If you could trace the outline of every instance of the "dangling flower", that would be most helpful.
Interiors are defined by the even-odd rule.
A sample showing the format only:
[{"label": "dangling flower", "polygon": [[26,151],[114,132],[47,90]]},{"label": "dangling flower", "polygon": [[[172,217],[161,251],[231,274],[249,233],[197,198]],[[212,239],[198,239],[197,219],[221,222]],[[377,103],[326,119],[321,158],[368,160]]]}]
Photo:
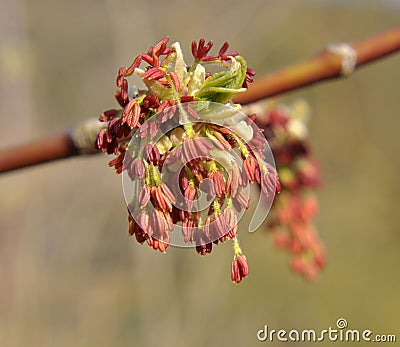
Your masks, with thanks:
[{"label": "dangling flower", "polygon": [[240,283],[244,277],[245,278],[249,274],[249,270],[247,260],[245,256],[243,255],[238,242],[237,238],[234,238],[234,259],[232,260],[231,267],[231,278],[233,282]]}]

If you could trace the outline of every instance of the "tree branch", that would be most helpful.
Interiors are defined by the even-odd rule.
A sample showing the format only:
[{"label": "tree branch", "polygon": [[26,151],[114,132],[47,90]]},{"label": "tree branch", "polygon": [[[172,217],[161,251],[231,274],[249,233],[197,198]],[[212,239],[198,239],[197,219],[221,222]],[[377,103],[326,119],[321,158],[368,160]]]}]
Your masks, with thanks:
[{"label": "tree branch", "polygon": [[[235,103],[246,104],[287,92],[319,82],[340,77],[342,76],[341,69],[342,71],[341,59],[335,54],[326,49],[312,58],[262,77],[256,80],[251,84],[246,92],[235,96],[233,100]],[[352,45],[352,47],[357,54],[355,69],[363,65],[377,60],[400,50],[400,25],[385,32]]]},{"label": "tree branch", "polygon": [[0,151],[0,172],[5,172],[39,164],[66,158],[77,155],[78,151],[74,145],[69,133],[63,133],[50,138],[37,140],[38,141],[3,150]]},{"label": "tree branch", "polygon": [[[233,102],[245,105],[273,96],[297,89],[319,82],[342,76],[342,59],[336,54],[326,49],[309,59],[255,80],[245,93],[239,94],[234,97]],[[79,126],[72,131],[47,139],[40,139],[35,142],[8,149],[0,150],[0,173],[51,161],[84,154],[95,154],[94,145],[95,137],[98,131],[104,124],[92,119]],[[385,32],[352,45],[356,55],[355,68],[382,58],[400,50],[400,25]]]}]

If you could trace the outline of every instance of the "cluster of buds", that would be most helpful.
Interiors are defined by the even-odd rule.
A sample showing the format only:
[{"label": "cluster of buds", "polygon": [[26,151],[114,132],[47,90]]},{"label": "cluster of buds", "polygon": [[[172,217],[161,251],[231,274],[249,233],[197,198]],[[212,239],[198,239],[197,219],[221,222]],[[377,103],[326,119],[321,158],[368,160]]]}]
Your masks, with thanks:
[{"label": "cluster of buds", "polygon": [[308,133],[306,125],[310,112],[307,103],[302,100],[296,100],[291,106],[271,104],[267,106],[257,119],[257,123],[264,128],[265,135],[275,156],[282,189],[279,199],[275,201],[268,220],[268,230],[274,234],[274,241],[278,247],[288,250],[291,254],[291,266],[293,270],[310,280],[314,280],[318,275],[325,262],[325,250],[312,221],[318,210],[318,202],[314,191],[321,183],[320,171],[316,161],[311,154],[307,138]]},{"label": "cluster of buds", "polygon": [[[129,234],[134,236],[139,243],[146,243],[154,249],[164,252],[170,244],[180,244],[171,238],[178,236],[174,229],[179,228],[183,244],[193,245],[199,254],[204,255],[211,252],[213,245],[231,239],[233,243],[234,255],[231,268],[233,281],[238,283],[248,275],[247,260],[239,246],[237,235],[240,216],[249,206],[249,184],[255,182],[259,184],[264,195],[271,198],[281,189],[274,163],[269,162],[262,150],[267,146],[265,138],[254,123],[255,115],[236,117],[242,107],[228,103],[236,93],[244,92],[255,73],[247,67],[245,60],[236,52],[228,52],[229,45],[225,42],[217,55],[208,55],[214,43],[203,40],[192,44],[193,63],[189,67],[185,63],[179,42],[168,46],[169,38],[165,37],[147,52],[136,57],[129,67],[121,67],[118,72],[116,98],[121,108],[106,111],[99,118],[106,126],[98,133],[95,148],[117,156],[108,164],[128,177],[124,190],[132,190],[131,195],[127,200],[129,215]],[[132,75],[140,76],[148,90],[139,90],[129,87],[127,78]],[[210,74],[206,69],[210,64],[219,67],[221,71]]]}]

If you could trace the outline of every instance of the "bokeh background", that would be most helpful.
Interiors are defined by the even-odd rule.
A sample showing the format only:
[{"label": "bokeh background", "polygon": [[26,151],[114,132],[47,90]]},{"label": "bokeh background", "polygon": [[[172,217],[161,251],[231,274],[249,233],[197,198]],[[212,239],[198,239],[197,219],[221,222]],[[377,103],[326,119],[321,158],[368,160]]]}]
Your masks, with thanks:
[{"label": "bokeh background", "polygon": [[[322,84],[283,96],[282,102],[303,96],[313,109],[310,139],[323,171],[324,185],[318,194],[322,208],[316,223],[328,250],[328,265],[317,282],[310,284],[290,272],[287,255],[273,247],[269,236],[264,230],[248,236],[244,224],[241,239],[250,263],[251,275],[238,286],[230,282],[231,248],[229,244],[215,248],[211,255],[200,257],[192,250],[171,248],[165,256],[139,245],[127,235],[127,218],[120,179],[106,164],[109,158],[102,156],[71,159],[0,176],[0,346],[240,346],[259,346],[255,333],[265,325],[277,329],[326,329],[342,316],[348,320],[350,328],[369,329],[377,333],[400,335],[399,267],[400,263],[399,180],[400,166],[399,125],[400,55],[394,55],[362,69],[347,79]],[[113,97],[116,70],[166,34],[181,42],[188,54],[190,41],[203,37],[214,40],[217,46],[228,40],[260,75],[310,56],[330,42],[355,41],[397,25],[400,18],[400,1],[367,0],[337,1],[286,0],[276,1],[138,1],[110,0],[98,1],[0,0],[0,111],[2,148],[58,132],[116,105]]]}]

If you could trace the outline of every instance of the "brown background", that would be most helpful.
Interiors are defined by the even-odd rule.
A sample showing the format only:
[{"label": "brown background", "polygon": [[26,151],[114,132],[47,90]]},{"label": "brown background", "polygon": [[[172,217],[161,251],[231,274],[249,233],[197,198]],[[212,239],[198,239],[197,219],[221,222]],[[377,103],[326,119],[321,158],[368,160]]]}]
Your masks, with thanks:
[{"label": "brown background", "polygon": [[[348,320],[350,328],[369,329],[375,333],[400,334],[400,282],[398,277],[400,262],[399,212],[399,115],[400,61],[398,54],[364,68],[348,79],[324,84],[285,96],[284,101],[304,96],[312,107],[311,142],[323,169],[324,186],[319,192],[321,211],[316,223],[329,252],[328,266],[317,282],[311,285],[289,272],[287,255],[272,247],[270,237],[263,230],[249,236],[243,227],[242,243],[250,262],[250,276],[240,286],[230,283],[231,245],[218,246],[211,256],[200,257],[192,250],[171,248],[166,255],[158,254],[128,238],[126,215],[120,178],[106,167],[106,156],[74,159],[0,176],[0,346],[257,346],[256,332],[266,324],[275,329],[326,329],[342,316]],[[227,39],[260,75],[307,57],[331,42],[355,41],[399,24],[400,2],[370,1],[140,1],[98,1],[0,0],[0,96],[1,148],[60,131],[117,104],[113,99],[115,75],[119,66],[129,64],[133,57],[166,34],[181,42],[186,52],[192,39],[204,36],[220,45]]]}]

